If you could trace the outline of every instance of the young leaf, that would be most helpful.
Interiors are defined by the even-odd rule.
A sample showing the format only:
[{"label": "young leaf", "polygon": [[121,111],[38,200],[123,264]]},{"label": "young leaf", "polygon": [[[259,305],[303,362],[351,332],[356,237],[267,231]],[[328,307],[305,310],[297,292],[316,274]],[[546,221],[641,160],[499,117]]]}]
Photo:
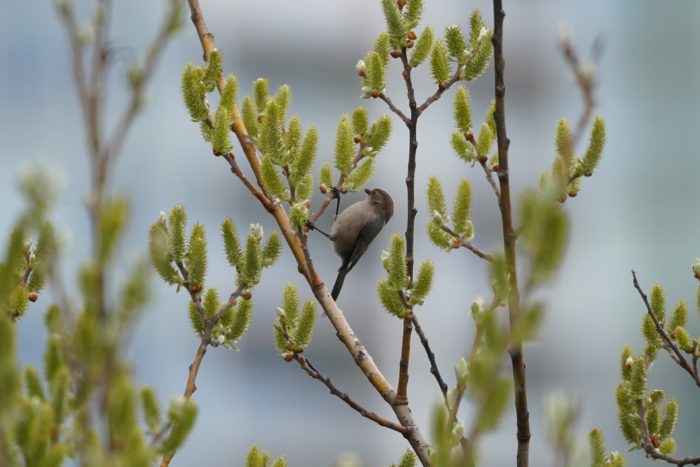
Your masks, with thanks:
[{"label": "young leaf", "polygon": [[426,59],[432,48],[434,39],[434,31],[430,26],[426,26],[418,37],[416,42],[409,62],[410,66],[414,68],[420,65]]},{"label": "young leaf", "polygon": [[203,286],[207,269],[207,249],[205,234],[205,229],[202,224],[198,223],[193,227],[190,238],[186,258],[186,265],[189,272],[189,276],[190,288],[194,285]]},{"label": "young leaf", "polygon": [[399,9],[396,0],[382,0],[382,5],[388,32],[390,39],[390,44],[393,49],[397,50],[402,48],[405,44],[407,30],[404,18]]},{"label": "young leaf", "polygon": [[278,231],[274,231],[269,237],[263,248],[261,252],[261,266],[264,268],[271,266],[277,259],[281,253],[282,249],[282,245]]},{"label": "young leaf", "polygon": [[355,144],[353,140],[353,134],[349,119],[347,115],[343,115],[337,126],[336,136],[335,157],[335,166],[342,174],[347,176],[350,172],[355,150]]},{"label": "young leaf", "polygon": [[303,306],[300,314],[298,323],[295,328],[294,333],[293,340],[295,348],[301,350],[305,348],[310,343],[314,328],[316,315],[315,305],[309,298]]},{"label": "young leaf", "polygon": [[228,218],[225,218],[221,226],[221,231],[222,235],[227,259],[229,264],[239,270],[241,269],[242,265],[241,260],[242,256],[242,252],[236,227],[232,219]]},{"label": "young leaf", "polygon": [[266,109],[269,97],[269,85],[267,79],[263,78],[258,78],[253,85],[255,102],[258,114],[264,113]]},{"label": "young leaf", "polygon": [[469,220],[470,216],[472,192],[470,183],[468,179],[462,179],[458,187],[457,194],[455,201],[452,220],[454,225],[454,231],[459,234],[463,234],[470,230],[471,224]]},{"label": "young leaf", "polygon": [[440,38],[434,44],[431,56],[431,72],[435,83],[439,86],[448,81],[450,77],[450,67],[444,43]]},{"label": "young leaf", "polygon": [[227,154],[233,148],[230,137],[231,115],[228,108],[224,105],[220,104],[217,109],[214,121],[214,127],[211,133],[211,141],[213,152],[217,155]]},{"label": "young leaf", "polygon": [[257,112],[254,106],[253,99],[248,96],[246,96],[243,101],[241,112],[243,121],[247,131],[250,136],[254,139],[258,137],[259,131],[259,123],[257,117]]},{"label": "young leaf", "polygon": [[449,55],[454,61],[460,61],[466,49],[466,42],[460,27],[457,25],[451,25],[446,28],[445,33],[445,38]]},{"label": "young leaf", "polygon": [[464,134],[472,130],[471,113],[471,106],[469,93],[467,89],[462,86],[459,86],[455,94],[454,105],[454,118],[457,128]]}]

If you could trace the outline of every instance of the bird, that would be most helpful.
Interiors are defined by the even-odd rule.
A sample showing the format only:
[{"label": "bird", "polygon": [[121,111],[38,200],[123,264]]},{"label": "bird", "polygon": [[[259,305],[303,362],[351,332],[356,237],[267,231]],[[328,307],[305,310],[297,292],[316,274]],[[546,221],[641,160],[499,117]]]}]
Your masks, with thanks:
[{"label": "bird", "polygon": [[334,301],[338,298],[346,275],[357,263],[372,241],[393,216],[394,208],[393,200],[387,192],[379,188],[364,189],[368,196],[364,199],[350,205],[337,215],[332,226],[331,234],[326,236],[333,242],[335,252],[342,260],[331,294]]}]

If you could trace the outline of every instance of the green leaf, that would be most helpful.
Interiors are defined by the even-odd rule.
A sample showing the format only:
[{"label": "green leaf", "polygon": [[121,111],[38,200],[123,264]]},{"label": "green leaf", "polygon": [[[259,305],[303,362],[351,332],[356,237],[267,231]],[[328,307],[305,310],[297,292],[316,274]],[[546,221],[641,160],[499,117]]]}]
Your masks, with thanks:
[{"label": "green leaf", "polygon": [[409,282],[406,268],[405,243],[403,236],[400,234],[394,234],[392,237],[388,260],[386,264],[386,268],[388,273],[388,285],[396,290],[401,290],[407,288]]},{"label": "green leaf", "polygon": [[451,144],[454,150],[460,159],[467,163],[472,163],[476,159],[477,155],[475,147],[472,143],[467,141],[464,133],[460,131],[453,131],[451,139]]},{"label": "green leaf", "polygon": [[452,25],[445,28],[445,39],[450,57],[454,60],[457,61],[461,60],[466,50],[466,42],[460,27],[457,25]]},{"label": "green leaf", "polygon": [[206,87],[203,81],[204,73],[203,69],[188,63],[185,67],[181,76],[181,89],[183,96],[183,100],[192,120],[197,122],[205,120],[209,113],[209,109],[205,99],[206,93]]},{"label": "green leaf", "polygon": [[264,155],[262,159],[261,170],[261,175],[263,186],[269,195],[275,198],[287,201],[290,196],[289,190],[284,184],[279,176],[277,166],[273,161],[272,156]]},{"label": "green leaf", "polygon": [[409,62],[410,66],[414,68],[423,63],[429,54],[432,48],[434,40],[434,31],[430,26],[426,26],[418,37],[412,52]]},{"label": "green leaf", "polygon": [[404,6],[403,15],[406,21],[406,31],[410,30],[416,27],[420,21],[422,16],[423,8],[423,0],[408,0],[408,3]]},{"label": "green leaf", "polygon": [[[367,138],[367,147],[371,149],[371,154],[376,154],[384,148],[391,134],[392,128],[391,118],[387,115],[383,115],[373,122],[370,128]],[[368,154],[368,149],[365,149],[365,153]]]},{"label": "green leaf", "polygon": [[391,314],[402,319],[405,317],[406,311],[403,306],[403,304],[399,296],[399,292],[390,286],[387,280],[380,280],[377,286],[377,291],[380,301],[386,310]]},{"label": "green leaf", "polygon": [[444,194],[440,180],[435,176],[431,176],[428,183],[427,192],[428,207],[429,207],[431,213],[437,212],[443,219],[444,223],[448,223],[448,217]]},{"label": "green leaf", "polygon": [[454,102],[453,113],[455,122],[458,129],[464,134],[471,131],[472,127],[471,114],[471,106],[469,93],[467,89],[460,85],[456,90]]},{"label": "green leaf", "polygon": [[472,193],[471,185],[468,179],[462,179],[459,184],[454,206],[452,219],[454,226],[454,231],[458,234],[464,234],[471,230],[470,216]]},{"label": "green leaf", "polygon": [[186,217],[186,212],[183,206],[177,204],[172,210],[170,215],[168,224],[169,226],[170,252],[174,261],[182,261],[185,253],[185,239]]},{"label": "green leaf", "polygon": [[471,82],[483,74],[488,66],[493,53],[492,37],[493,33],[490,31],[486,31],[476,45],[473,50],[471,55],[460,72],[460,79],[463,79]]},{"label": "green leaf", "polygon": [[236,104],[237,97],[238,91],[238,85],[237,78],[233,75],[229,75],[226,79],[224,87],[221,94],[221,105],[224,105],[228,110],[230,115],[233,116]]},{"label": "green leaf", "polygon": [[357,190],[363,187],[373,175],[375,162],[373,158],[367,158],[355,167],[346,178],[344,187],[351,191]]},{"label": "green leaf", "polygon": [[290,86],[286,84],[282,84],[278,89],[274,97],[276,103],[279,110],[281,123],[284,124],[291,102],[292,94]]},{"label": "green leaf", "polygon": [[222,69],[222,61],[220,53],[218,49],[212,49],[207,58],[207,66],[204,72],[203,78],[204,85],[207,92],[212,92],[216,87],[217,82]]},{"label": "green leaf", "polygon": [[141,404],[143,409],[144,418],[149,429],[150,433],[156,433],[160,427],[161,419],[161,412],[160,405],[154,390],[151,386],[145,386],[141,388],[140,393]]},{"label": "green leaf", "polygon": [[400,49],[405,45],[406,35],[408,30],[405,23],[404,17],[399,10],[396,0],[382,0],[382,5],[390,41],[391,47],[396,50]]},{"label": "green leaf", "polygon": [[328,162],[324,162],[320,168],[320,183],[328,188],[333,187],[332,172],[332,168]]},{"label": "green leaf", "polygon": [[411,300],[411,304],[422,304],[429,293],[432,287],[434,275],[434,264],[432,260],[428,259],[421,263],[413,286]]},{"label": "green leaf", "polygon": [[560,119],[557,126],[556,139],[556,147],[557,153],[563,157],[572,157],[573,155],[572,138],[567,119]]},{"label": "green leaf", "polygon": [[241,249],[237,230],[234,221],[229,218],[225,218],[221,226],[221,231],[222,235],[227,259],[229,264],[239,270],[242,268],[241,258],[243,254]]},{"label": "green leaf", "polygon": [[591,463],[593,467],[601,466],[602,467],[606,465],[606,451],[605,442],[602,430],[597,427],[589,432],[589,450],[591,458]]},{"label": "green leaf", "polygon": [[241,277],[242,283],[251,288],[259,282],[262,265],[261,253],[259,247],[259,240],[252,235],[252,233],[248,235],[247,240],[245,256],[245,262]]},{"label": "green leaf", "polygon": [[354,137],[349,119],[347,115],[343,115],[337,126],[336,136],[335,157],[335,166],[342,174],[347,176],[351,169],[355,151],[355,144],[353,140]]},{"label": "green leaf", "polygon": [[476,48],[479,42],[479,37],[483,28],[485,28],[484,22],[480,12],[478,9],[474,9],[470,17],[470,44],[472,48]]},{"label": "green leaf", "polygon": [[366,133],[369,125],[367,112],[364,107],[359,107],[352,111],[352,124],[353,132],[357,135],[363,137]]},{"label": "green leaf", "polygon": [[310,343],[314,328],[316,316],[316,311],[315,304],[309,299],[304,304],[301,311],[298,322],[295,328],[292,340],[296,349],[301,350],[305,348]]},{"label": "green leaf", "polygon": [[172,285],[173,284],[179,283],[179,275],[173,266],[171,262],[169,250],[170,244],[169,237],[164,223],[156,222],[149,228],[149,247],[152,264],[158,273],[165,282]]},{"label": "green leaf", "polygon": [[233,148],[230,137],[231,114],[228,108],[224,105],[220,104],[217,109],[214,120],[214,127],[211,133],[211,142],[213,152],[217,155],[227,154]]},{"label": "green leaf", "polygon": [[674,330],[678,327],[685,327],[687,323],[688,313],[687,306],[684,300],[680,300],[676,305],[668,326],[668,330]]},{"label": "green leaf", "polygon": [[228,340],[235,341],[243,337],[247,331],[252,320],[252,310],[253,312],[252,300],[241,299],[234,315],[233,320],[226,336]]},{"label": "green leaf", "polygon": [[275,230],[270,236],[264,246],[261,252],[261,265],[264,269],[270,266],[277,260],[281,253],[282,249],[282,244],[280,238],[280,234]]},{"label": "green leaf", "polygon": [[368,87],[379,94],[383,93],[385,88],[385,73],[384,64],[378,53],[374,52],[369,52],[365,59],[365,70],[366,78],[365,82]]},{"label": "green leaf", "polygon": [[448,59],[447,52],[444,43],[441,39],[437,39],[434,44],[431,56],[431,73],[435,83],[439,86],[447,82],[450,78],[450,65]]},{"label": "green leaf", "polygon": [[204,293],[203,307],[206,313],[208,319],[211,320],[215,316],[221,305],[221,302],[219,297],[218,292],[215,288],[208,288],[205,294]]},{"label": "green leaf", "polygon": [[189,399],[178,398],[171,401],[168,417],[172,423],[172,427],[168,436],[161,443],[159,451],[162,453],[169,453],[174,451],[181,447],[193,427],[197,414],[197,407],[193,400]]},{"label": "green leaf", "polygon": [[307,132],[302,144],[299,156],[292,165],[290,181],[295,188],[304,178],[311,174],[311,170],[317,153],[319,135],[316,127],[310,127]]},{"label": "green leaf", "polygon": [[583,158],[580,162],[580,173],[583,175],[590,176],[596,168],[601,158],[603,149],[605,145],[606,139],[605,121],[602,117],[598,116],[594,120],[589,142],[588,148]]},{"label": "green leaf", "polygon": [[188,249],[186,256],[186,266],[189,273],[190,288],[194,285],[203,286],[207,270],[207,250],[205,229],[202,224],[196,223],[192,230],[189,242]]},{"label": "green leaf", "polygon": [[243,121],[247,131],[250,136],[254,139],[258,137],[259,133],[259,124],[257,116],[257,112],[254,106],[253,100],[248,95],[244,99],[241,111]]},{"label": "green leaf", "polygon": [[390,39],[388,33],[382,31],[377,37],[375,41],[373,50],[379,55],[381,59],[384,66],[388,64],[389,59],[390,47]]},{"label": "green leaf", "polygon": [[255,103],[258,115],[265,112],[267,107],[269,96],[269,85],[267,79],[263,78],[259,78],[253,83]]}]

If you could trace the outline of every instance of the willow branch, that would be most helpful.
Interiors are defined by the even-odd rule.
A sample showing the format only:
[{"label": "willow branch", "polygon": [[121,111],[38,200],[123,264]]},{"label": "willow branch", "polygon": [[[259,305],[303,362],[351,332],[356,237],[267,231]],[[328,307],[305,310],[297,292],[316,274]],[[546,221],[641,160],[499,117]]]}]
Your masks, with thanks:
[{"label": "willow branch", "polygon": [[700,464],[700,456],[692,457],[679,458],[660,452],[657,447],[655,447],[650,434],[647,422],[646,411],[642,399],[637,399],[637,409],[642,430],[642,436],[641,445],[648,457],[650,457],[656,460],[662,460],[670,464],[673,464],[682,467],[686,465],[696,465]]},{"label": "willow branch", "polygon": [[[498,148],[500,196],[501,206],[502,231],[506,264],[509,275],[510,289],[508,300],[509,321],[512,326],[518,321],[520,313],[520,301],[518,285],[516,262],[516,237],[513,227],[509,177],[508,151],[510,142],[507,135],[505,116],[505,92],[504,75],[505,63],[503,51],[503,23],[505,15],[502,4],[502,0],[493,0],[494,20],[494,34],[492,38],[494,50],[495,78],[495,92],[496,104],[494,114],[496,129]],[[513,373],[518,446],[516,460],[517,467],[527,467],[529,463],[529,443],[531,436],[527,398],[525,362],[521,344],[517,344],[510,347],[509,351]]]},{"label": "willow branch", "polygon": [[[281,204],[276,204],[270,212],[274,217],[296,261],[300,273],[304,276],[311,287],[315,296],[335,330],[339,339],[347,349],[360,369],[373,387],[391,407],[400,423],[407,431],[405,435],[423,466],[429,465],[429,446],[416,423],[408,406],[396,402],[396,392],[376,364],[368,351],[357,337],[335,302],[330,296],[330,292],[315,271],[310,271],[307,266],[307,257],[304,253],[302,242],[290,225],[289,219]],[[232,114],[232,128],[242,147],[259,186],[261,185],[260,172],[260,161],[254,144],[250,138],[237,109]],[[191,16],[206,58],[214,47],[213,36],[207,29],[198,0],[188,0]],[[219,81],[220,91],[223,86],[223,74]]]},{"label": "willow branch", "polygon": [[657,332],[664,342],[664,347],[678,365],[691,375],[697,386],[700,386],[700,376],[696,370],[694,365],[691,365],[683,355],[677,346],[668,335],[656,316],[653,312],[649,303],[648,298],[641,288],[637,279],[635,271],[632,271],[633,281],[633,285],[638,292],[644,303],[648,314],[654,322]]},{"label": "willow branch", "polygon": [[465,248],[474,254],[478,257],[486,261],[490,262],[494,259],[490,254],[486,253],[477,247],[476,247],[470,242],[464,239],[458,234],[448,226],[444,224],[440,226],[443,231],[451,235],[455,240],[459,241],[460,246]]},{"label": "willow branch", "polygon": [[407,117],[393,102],[386,94],[382,92],[378,97],[386,103],[392,112],[394,112],[402,121],[407,127],[410,126],[411,122],[410,118]]},{"label": "willow branch", "polygon": [[499,210],[502,211],[501,197],[500,190],[496,182],[492,176],[494,170],[493,170],[487,166],[487,159],[483,158],[479,158],[479,163],[484,171],[485,177],[491,188],[496,197],[499,206]]},{"label": "willow branch", "polygon": [[422,327],[415,316],[413,314],[412,321],[417,334],[418,335],[430,362],[430,371],[435,378],[444,398],[447,396],[448,387],[441,375],[438,368],[435,356],[426,337]]},{"label": "willow branch", "polygon": [[373,412],[369,411],[351,398],[345,393],[341,391],[332,383],[330,379],[318,371],[311,363],[308,359],[299,354],[295,354],[295,359],[306,373],[311,377],[323,383],[329,389],[331,394],[339,398],[354,410],[361,414],[362,416],[367,418],[382,426],[394,430],[406,436],[408,430],[404,427],[388,420]]}]

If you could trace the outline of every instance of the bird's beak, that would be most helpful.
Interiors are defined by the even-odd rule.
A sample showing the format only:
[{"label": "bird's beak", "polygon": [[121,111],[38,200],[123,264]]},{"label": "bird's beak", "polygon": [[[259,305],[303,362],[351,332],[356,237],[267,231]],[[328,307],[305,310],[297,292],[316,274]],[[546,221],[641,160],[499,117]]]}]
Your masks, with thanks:
[{"label": "bird's beak", "polygon": [[371,190],[366,188],[364,189],[365,193],[369,195],[371,192]]}]

